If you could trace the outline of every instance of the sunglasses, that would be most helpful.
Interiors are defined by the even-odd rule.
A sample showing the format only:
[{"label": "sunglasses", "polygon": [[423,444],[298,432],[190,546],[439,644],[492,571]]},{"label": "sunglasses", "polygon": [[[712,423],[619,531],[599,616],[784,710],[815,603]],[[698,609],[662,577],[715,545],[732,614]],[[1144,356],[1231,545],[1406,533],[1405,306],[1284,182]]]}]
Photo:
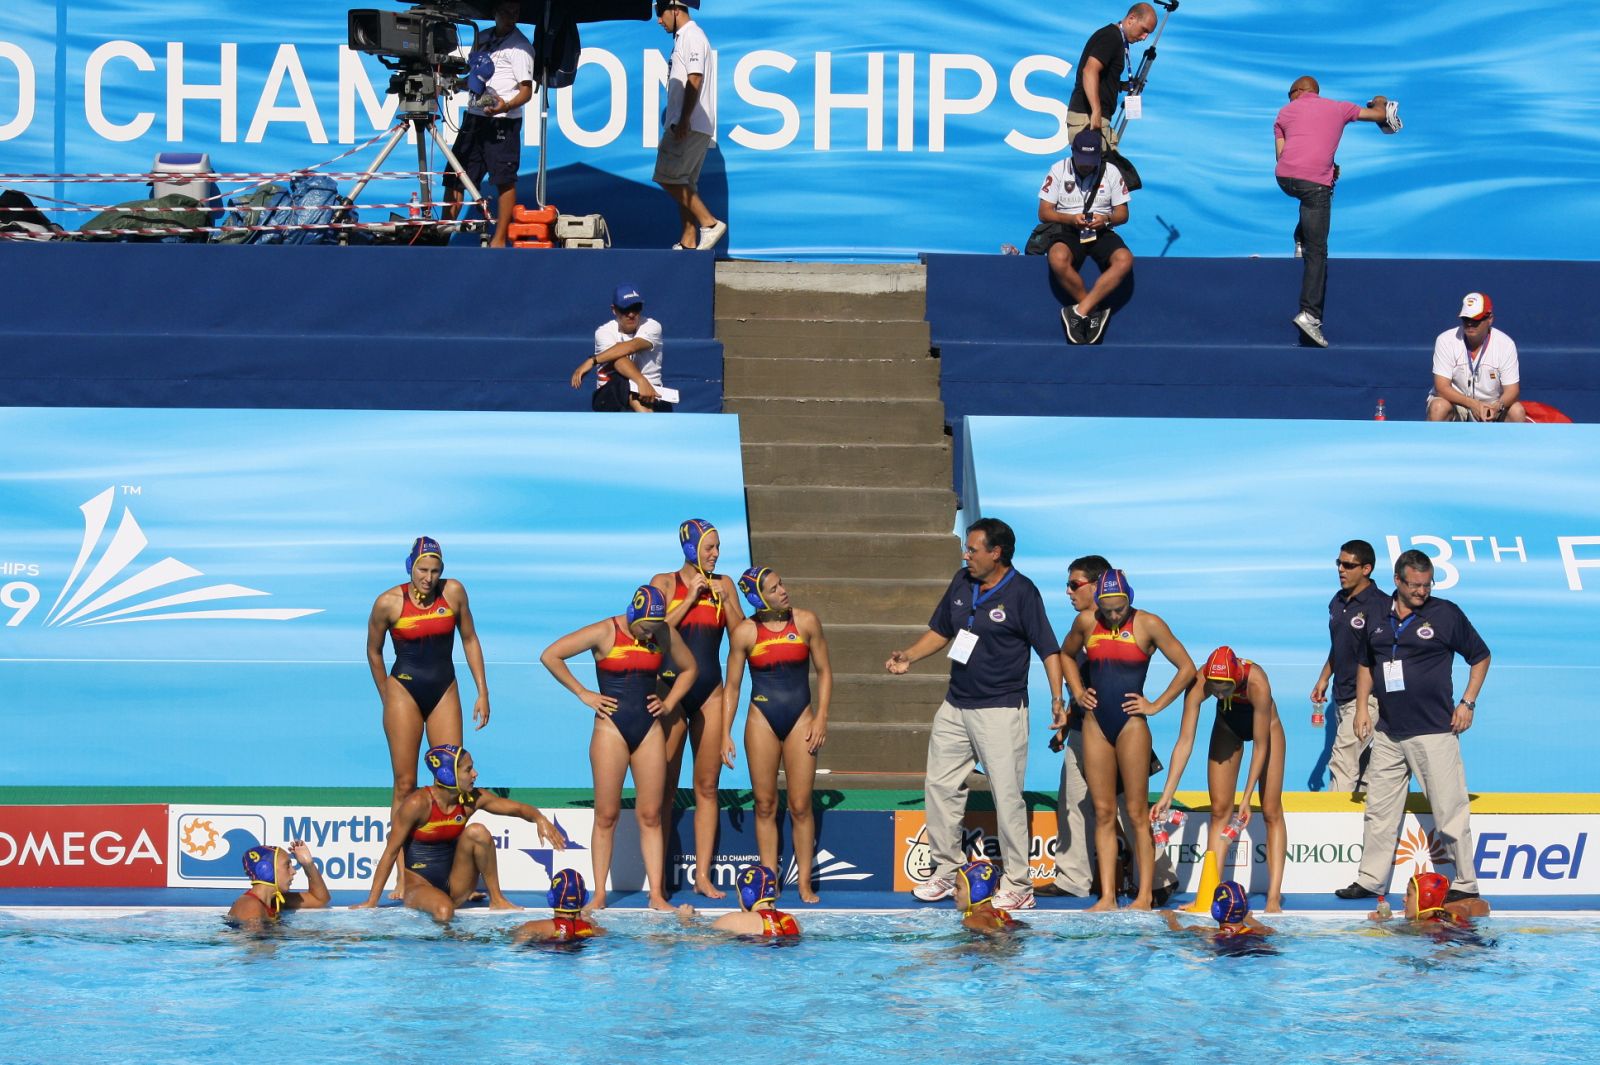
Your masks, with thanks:
[{"label": "sunglasses", "polygon": [[1095,583],[1086,579],[1069,580],[1066,585],[1067,592],[1073,592],[1080,588]]},{"label": "sunglasses", "polygon": [[1355,562],[1349,562],[1342,560],[1336,560],[1336,566],[1341,570],[1352,570],[1360,568],[1364,564]]}]

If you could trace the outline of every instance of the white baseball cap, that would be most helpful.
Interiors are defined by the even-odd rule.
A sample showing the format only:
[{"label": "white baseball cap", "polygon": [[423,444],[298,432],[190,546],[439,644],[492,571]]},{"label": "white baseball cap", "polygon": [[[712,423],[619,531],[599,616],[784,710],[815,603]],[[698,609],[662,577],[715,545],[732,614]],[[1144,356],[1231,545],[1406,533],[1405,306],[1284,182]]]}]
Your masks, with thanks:
[{"label": "white baseball cap", "polygon": [[1476,292],[1470,292],[1464,297],[1459,315],[1463,319],[1478,320],[1493,314],[1492,302],[1487,294]]}]

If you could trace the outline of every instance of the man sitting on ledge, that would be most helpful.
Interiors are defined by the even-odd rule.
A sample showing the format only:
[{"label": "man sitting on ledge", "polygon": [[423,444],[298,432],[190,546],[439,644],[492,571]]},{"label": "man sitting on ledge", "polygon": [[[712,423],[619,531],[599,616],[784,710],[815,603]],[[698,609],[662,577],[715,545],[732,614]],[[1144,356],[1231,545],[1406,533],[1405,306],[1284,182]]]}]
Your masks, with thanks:
[{"label": "man sitting on ledge", "polygon": [[[1076,344],[1099,343],[1111,311],[1104,302],[1130,273],[1135,258],[1112,228],[1127,223],[1129,194],[1125,179],[1114,163],[1104,160],[1101,133],[1086,129],[1073,138],[1071,156],[1052,165],[1041,189],[1038,215],[1041,225],[1030,242],[1030,251],[1042,243],[1048,248],[1048,262],[1053,275],[1070,299],[1060,312],[1069,342]],[[1093,258],[1100,272],[1092,289],[1087,288],[1079,272],[1085,258]]]}]

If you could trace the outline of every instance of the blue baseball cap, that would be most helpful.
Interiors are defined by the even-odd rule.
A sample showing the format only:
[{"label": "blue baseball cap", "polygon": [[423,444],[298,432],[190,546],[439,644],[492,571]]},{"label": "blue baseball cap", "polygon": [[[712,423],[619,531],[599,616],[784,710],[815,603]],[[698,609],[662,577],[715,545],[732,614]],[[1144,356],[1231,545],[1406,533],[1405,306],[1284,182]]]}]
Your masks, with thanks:
[{"label": "blue baseball cap", "polygon": [[1103,138],[1098,130],[1086,129],[1077,134],[1072,141],[1072,158],[1075,166],[1086,169],[1098,167],[1103,159],[1104,151]]},{"label": "blue baseball cap", "polygon": [[637,286],[625,283],[617,286],[613,296],[612,305],[619,309],[623,309],[634,306],[643,306],[644,299]]}]

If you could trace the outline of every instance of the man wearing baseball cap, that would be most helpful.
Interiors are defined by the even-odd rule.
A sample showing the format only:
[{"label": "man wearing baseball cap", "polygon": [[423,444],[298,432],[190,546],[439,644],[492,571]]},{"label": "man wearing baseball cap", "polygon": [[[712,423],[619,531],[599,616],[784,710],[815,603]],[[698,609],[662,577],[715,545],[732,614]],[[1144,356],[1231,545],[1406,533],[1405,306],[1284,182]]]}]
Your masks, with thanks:
[{"label": "man wearing baseball cap", "polygon": [[1470,292],[1463,298],[1457,327],[1442,332],[1436,340],[1433,359],[1433,387],[1428,396],[1426,419],[1432,421],[1525,422],[1527,418],[1520,401],[1520,377],[1517,347],[1509,336],[1493,328],[1493,304],[1487,293]]},{"label": "man wearing baseball cap", "polygon": [[[1041,188],[1038,217],[1041,224],[1030,241],[1030,252],[1043,242],[1052,274],[1069,298],[1060,315],[1070,343],[1095,344],[1102,338],[1111,309],[1104,302],[1130,273],[1135,257],[1112,228],[1127,223],[1129,191],[1124,177],[1115,164],[1105,160],[1101,133],[1087,128],[1072,139],[1072,155],[1053,164]],[[1092,289],[1088,288],[1078,272],[1086,258],[1093,258],[1100,272]]]},{"label": "man wearing baseball cap", "polygon": [[590,369],[596,370],[597,380],[591,406],[594,411],[630,411],[643,413],[672,410],[671,405],[660,400],[656,390],[662,386],[663,337],[661,323],[644,315],[644,299],[637,286],[625,282],[614,289],[611,309],[613,318],[595,330],[594,354],[577,367],[571,376],[571,387],[577,389]]}]

